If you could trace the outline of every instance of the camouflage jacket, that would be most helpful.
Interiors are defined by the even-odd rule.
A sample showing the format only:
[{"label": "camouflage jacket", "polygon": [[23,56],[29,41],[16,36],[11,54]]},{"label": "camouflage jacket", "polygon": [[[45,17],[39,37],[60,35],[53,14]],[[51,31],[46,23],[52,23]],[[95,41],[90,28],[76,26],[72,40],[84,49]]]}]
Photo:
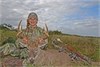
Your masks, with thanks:
[{"label": "camouflage jacket", "polygon": [[[46,37],[46,36],[43,31],[43,29],[41,29],[41,28],[36,26],[35,28],[32,28],[30,25],[29,28],[25,30],[20,34],[18,40],[17,38],[16,44],[21,43],[22,44],[21,47],[22,45],[26,47],[30,46],[34,48],[36,46],[44,46],[48,43],[47,38],[43,40],[45,41],[41,44],[39,44],[37,43],[39,38],[41,38]],[[28,43],[23,43],[23,38],[26,37],[28,41]]]},{"label": "camouflage jacket", "polygon": [[[13,56],[17,56],[21,58],[27,58],[28,56],[28,48],[27,44],[24,44],[23,41],[23,37],[26,37],[24,36],[28,37],[29,44],[34,43],[34,40],[35,42],[37,38],[43,36],[45,36],[43,32],[43,31],[44,30],[39,27],[35,27],[33,30],[32,27],[28,27],[30,28],[27,30],[25,30],[20,34],[15,43],[8,43],[4,44],[1,48],[0,46],[0,53],[3,53],[3,55],[8,55],[9,54]],[[40,45],[44,46],[48,43],[46,38],[45,41],[43,44]],[[33,44],[32,44],[33,46],[35,45]],[[33,49],[34,49],[34,48],[33,47]]]}]

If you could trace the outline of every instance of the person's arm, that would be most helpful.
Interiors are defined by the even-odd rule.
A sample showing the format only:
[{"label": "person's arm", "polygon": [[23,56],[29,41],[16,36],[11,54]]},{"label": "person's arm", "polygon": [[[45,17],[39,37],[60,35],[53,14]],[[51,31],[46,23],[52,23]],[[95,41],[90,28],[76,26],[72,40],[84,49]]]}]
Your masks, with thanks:
[{"label": "person's arm", "polygon": [[17,36],[16,45],[17,48],[27,47],[28,42],[28,38],[25,33],[27,32],[23,31],[22,31],[20,35]]},{"label": "person's arm", "polygon": [[48,36],[49,38],[48,32],[47,32],[43,30],[41,30],[42,34],[38,40],[40,44],[39,43],[39,47],[41,47],[43,49],[48,43]]}]

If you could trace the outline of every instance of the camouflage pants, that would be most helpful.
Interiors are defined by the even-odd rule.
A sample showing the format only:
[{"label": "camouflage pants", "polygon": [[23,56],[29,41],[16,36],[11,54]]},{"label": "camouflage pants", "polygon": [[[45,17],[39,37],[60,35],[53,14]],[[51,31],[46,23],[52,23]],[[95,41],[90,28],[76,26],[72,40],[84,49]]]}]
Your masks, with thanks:
[{"label": "camouflage pants", "polygon": [[16,47],[16,45],[12,43],[8,43],[4,44],[4,45],[0,47],[0,51],[1,55],[0,53],[1,57],[3,55],[4,56],[9,55],[21,58],[27,58],[28,56],[28,49],[27,48],[23,48],[21,49]]},{"label": "camouflage pants", "polygon": [[20,48],[16,47],[16,45],[12,43],[8,43],[4,44],[1,48],[0,46],[0,53],[3,53],[1,54],[0,55],[7,56],[5,55],[9,55],[14,57],[18,57],[25,60],[23,62],[23,67],[30,67],[28,66],[33,67],[34,66],[34,62],[38,56],[40,52],[40,48],[36,48],[29,50],[26,48]]}]

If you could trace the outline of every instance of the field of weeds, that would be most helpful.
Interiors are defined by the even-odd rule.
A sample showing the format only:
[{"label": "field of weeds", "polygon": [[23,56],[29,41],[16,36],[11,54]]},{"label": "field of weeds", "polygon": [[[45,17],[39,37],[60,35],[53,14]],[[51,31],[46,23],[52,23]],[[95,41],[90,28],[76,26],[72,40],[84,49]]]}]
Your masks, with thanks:
[{"label": "field of weeds", "polygon": [[[98,37],[89,37],[83,36],[69,35],[65,34],[67,35],[63,34],[50,34],[48,46],[48,49],[54,49],[54,46],[53,48],[51,41],[52,43],[52,40],[56,38],[60,38],[65,44],[68,44],[72,46],[76,49],[76,51],[80,52],[80,53],[85,55],[92,59],[92,61],[98,62],[99,61],[100,63],[100,56],[99,58],[100,54],[99,52],[100,52],[99,46],[100,46],[99,40],[100,42],[100,38]],[[17,32],[16,31],[4,30],[0,30],[0,46],[4,44],[1,44],[9,37],[13,38],[13,40],[16,40],[16,34]]]}]

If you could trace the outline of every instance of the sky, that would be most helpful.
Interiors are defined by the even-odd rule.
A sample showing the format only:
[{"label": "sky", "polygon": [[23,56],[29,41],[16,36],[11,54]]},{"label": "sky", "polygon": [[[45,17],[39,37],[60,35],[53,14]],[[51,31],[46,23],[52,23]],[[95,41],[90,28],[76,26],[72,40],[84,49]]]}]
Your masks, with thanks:
[{"label": "sky", "polygon": [[100,32],[99,27],[100,24],[99,19],[100,21],[99,14],[99,8],[100,4],[99,0],[0,0],[0,24],[5,23],[13,25],[14,27],[18,27],[17,26],[20,20],[22,20],[22,25],[24,29],[26,27],[26,23],[27,17],[30,12],[34,12],[37,13],[39,19],[38,23],[38,27],[39,25],[42,29],[43,28],[46,22],[47,25],[49,30],[58,30],[64,33],[68,34],[72,34],[86,36],[98,36],[96,37],[100,36]]}]

